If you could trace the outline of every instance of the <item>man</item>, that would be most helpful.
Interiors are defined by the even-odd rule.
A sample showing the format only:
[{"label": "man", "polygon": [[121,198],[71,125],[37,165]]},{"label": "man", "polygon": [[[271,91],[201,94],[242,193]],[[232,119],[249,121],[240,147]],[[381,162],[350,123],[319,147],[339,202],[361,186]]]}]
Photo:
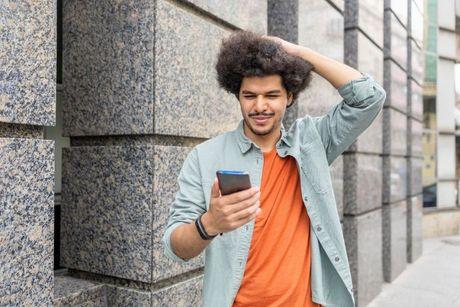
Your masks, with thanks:
[{"label": "man", "polygon": [[[370,76],[311,50],[271,36],[261,36],[245,31],[238,31],[223,41],[216,66],[219,85],[237,97],[243,117],[236,129],[222,134],[195,146],[187,157],[178,177],[179,189],[173,202],[163,238],[164,252],[170,258],[180,263],[184,263],[197,256],[205,249],[204,281],[202,299],[205,306],[354,306],[352,282],[343,236],[330,177],[329,166],[374,120],[382,108],[386,95],[382,87]],[[299,93],[310,84],[312,70],[327,80],[336,88],[343,99],[324,116],[314,117],[307,115],[296,120],[286,132],[282,123],[286,108],[292,106]],[[222,196],[215,174],[218,169],[247,171],[253,188]]]}]

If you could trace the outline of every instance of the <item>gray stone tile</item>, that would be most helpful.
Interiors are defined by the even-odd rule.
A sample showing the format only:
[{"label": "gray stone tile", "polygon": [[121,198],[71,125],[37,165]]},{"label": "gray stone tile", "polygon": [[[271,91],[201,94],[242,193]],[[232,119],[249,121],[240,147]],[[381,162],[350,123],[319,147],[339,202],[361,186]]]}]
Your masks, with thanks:
[{"label": "gray stone tile", "polygon": [[384,108],[382,112],[383,112],[383,153],[387,154],[391,154],[406,155],[407,151],[407,116],[400,112],[391,108]]},{"label": "gray stone tile", "polygon": [[203,278],[201,274],[200,276],[178,283],[166,288],[161,289],[152,293],[152,306],[201,306],[202,302],[202,290]]},{"label": "gray stone tile", "polygon": [[64,135],[85,135],[144,134],[153,133],[154,71],[154,2],[146,0],[127,0],[122,2],[106,1],[92,2],[65,0],[63,6],[63,96]]},{"label": "gray stone tile", "polygon": [[416,260],[422,255],[423,243],[423,230],[422,226],[423,214],[423,195],[419,194],[408,198],[407,221],[407,261],[412,263]]},{"label": "gray stone tile", "polygon": [[408,8],[407,1],[395,0],[384,0],[384,5],[385,9],[391,9],[394,14],[395,14],[405,27],[407,27],[408,13]]},{"label": "gray stone tile", "polygon": [[407,136],[410,137],[410,142],[408,142],[408,152],[410,156],[419,157],[423,157],[422,137],[423,133],[423,123],[417,120],[410,118],[410,134]]},{"label": "gray stone tile", "polygon": [[356,153],[354,154],[347,154],[343,156],[344,170],[343,192],[344,214],[351,214],[355,215],[381,206],[382,202],[382,158],[379,156]]},{"label": "gray stone tile", "polygon": [[407,73],[403,70],[391,60],[388,59],[384,61],[384,87],[386,91],[387,95],[385,102],[385,106],[391,106],[399,110],[404,113],[408,113],[407,100]]},{"label": "gray stone tile", "polygon": [[252,1],[248,2],[243,0],[225,1],[188,0],[184,0],[217,17],[239,28],[253,31],[259,33],[267,33],[267,1],[261,0]]},{"label": "gray stone tile", "polygon": [[406,226],[407,218],[407,204],[405,200],[392,204],[384,205],[382,209],[382,216],[383,252],[382,256],[383,262],[383,274],[385,282],[391,282],[401,273],[405,270],[406,266],[407,236],[407,230]]},{"label": "gray stone tile", "polygon": [[410,191],[408,191],[408,195],[411,196],[416,195],[422,193],[422,176],[423,158],[414,157],[410,157],[409,159],[408,157],[408,170],[410,170],[411,174],[410,187]]},{"label": "gray stone tile", "polygon": [[383,191],[382,202],[387,204],[402,200],[406,198],[407,192],[407,166],[406,157],[387,156],[383,156]]},{"label": "gray stone tile", "polygon": [[105,285],[107,298],[107,306],[121,307],[128,306],[133,306],[146,307],[155,306],[157,305],[152,305],[152,295],[150,291],[146,290],[137,289],[133,289],[125,287],[121,287],[113,285]]},{"label": "gray stone tile", "polygon": [[364,32],[370,36],[377,45],[383,48],[383,26],[384,0],[361,1],[355,0],[357,1],[351,1],[345,2],[345,9],[344,13],[345,21],[345,28],[358,27]]},{"label": "gray stone tile", "polygon": [[152,261],[153,185],[153,146],[102,146],[65,148],[63,152],[63,170],[61,218],[61,264],[66,267],[145,282],[151,282]]},{"label": "gray stone tile", "polygon": [[423,121],[423,98],[422,87],[412,80],[411,81],[411,114],[409,114],[420,121]]},{"label": "gray stone tile", "polygon": [[352,276],[355,300],[358,306],[366,306],[380,291],[383,280],[382,269],[382,209],[377,209],[370,212],[357,216],[345,216],[343,221],[344,233],[344,237]]},{"label": "gray stone tile", "polygon": [[54,284],[54,294],[53,305],[54,307],[69,306],[106,306],[106,293],[104,284],[99,283],[66,275],[55,275]]},{"label": "gray stone tile", "polygon": [[0,121],[4,122],[51,126],[55,124],[56,65],[56,1],[47,0],[38,2],[29,0],[22,1],[2,0],[2,27],[0,35],[0,89]]},{"label": "gray stone tile", "polygon": [[407,31],[393,13],[393,12],[389,10],[385,10],[384,17],[385,18],[384,25],[385,32],[384,39],[384,58],[391,58],[402,67],[406,69],[407,63]]},{"label": "gray stone tile", "polygon": [[0,229],[0,274],[1,278],[0,297],[0,305],[13,306],[24,305],[29,306],[50,305],[53,297],[53,249],[54,235],[53,231],[54,209],[54,141],[44,140],[12,138],[0,138],[0,184],[1,188]]},{"label": "gray stone tile", "polygon": [[34,138],[38,139],[43,138],[44,132],[44,128],[41,126],[30,125],[18,124],[6,123],[0,122],[0,138]]},{"label": "gray stone tile", "polygon": [[424,67],[422,66],[424,65],[423,60],[424,62],[422,50],[418,47],[414,41],[410,39],[408,44],[411,44],[411,69],[412,71],[410,75],[412,78],[420,84],[422,84],[423,80]]},{"label": "gray stone tile", "polygon": [[410,1],[411,3],[411,35],[417,43],[420,48],[423,46],[423,38],[424,24],[423,15],[422,11],[418,8],[414,1]]},{"label": "gray stone tile", "polygon": [[[241,113],[238,100],[233,96],[218,88],[216,79],[215,64],[221,39],[229,35],[230,31],[186,11],[169,2],[161,0],[157,2],[157,22],[155,30],[155,113],[154,130],[159,134],[189,136],[194,137],[212,137],[225,131],[234,129],[241,117]],[[195,124],[200,121],[200,125]]]},{"label": "gray stone tile", "polygon": [[344,8],[344,0],[331,0],[331,1],[343,14]]},{"label": "gray stone tile", "polygon": [[174,146],[155,146],[154,163],[154,201],[155,205],[153,209],[153,227],[152,231],[153,239],[153,247],[152,251],[153,255],[152,282],[188,272],[204,265],[204,251],[198,256],[191,260],[186,264],[179,264],[164,256],[163,251],[163,246],[161,240],[163,235],[169,214],[170,206],[179,187],[177,181],[180,170],[185,159],[191,148]]}]

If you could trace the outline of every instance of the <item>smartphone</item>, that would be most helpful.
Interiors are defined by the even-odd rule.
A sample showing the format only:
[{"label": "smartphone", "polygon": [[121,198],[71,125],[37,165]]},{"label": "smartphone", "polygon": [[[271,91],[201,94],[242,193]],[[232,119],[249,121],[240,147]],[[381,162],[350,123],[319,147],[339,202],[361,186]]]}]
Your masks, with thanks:
[{"label": "smartphone", "polygon": [[220,190],[222,195],[225,195],[251,188],[251,185],[249,175],[247,172],[240,171],[222,170],[217,170],[216,173],[218,180]]}]

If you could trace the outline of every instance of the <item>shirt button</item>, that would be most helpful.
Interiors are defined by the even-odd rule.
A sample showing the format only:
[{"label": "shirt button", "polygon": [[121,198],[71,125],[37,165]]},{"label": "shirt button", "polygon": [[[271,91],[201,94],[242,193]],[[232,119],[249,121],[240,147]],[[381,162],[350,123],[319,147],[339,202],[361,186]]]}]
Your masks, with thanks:
[{"label": "shirt button", "polygon": [[248,230],[249,226],[247,225],[245,226],[246,232]]},{"label": "shirt button", "polygon": [[307,201],[307,196],[304,196],[304,200]]},{"label": "shirt button", "polygon": [[335,261],[337,262],[341,259],[339,257],[335,257]]},{"label": "shirt button", "polygon": [[319,225],[317,228],[318,231],[321,231],[322,229]]},{"label": "shirt button", "polygon": [[288,153],[288,151],[284,151],[284,155],[287,155]]}]

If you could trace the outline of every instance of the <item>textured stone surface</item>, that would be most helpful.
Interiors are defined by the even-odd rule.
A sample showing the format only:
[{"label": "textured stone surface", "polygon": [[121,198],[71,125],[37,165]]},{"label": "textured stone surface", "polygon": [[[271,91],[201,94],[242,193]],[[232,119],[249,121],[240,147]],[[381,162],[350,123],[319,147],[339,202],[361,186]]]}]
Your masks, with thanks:
[{"label": "textured stone surface", "polygon": [[382,112],[383,112],[383,153],[390,154],[405,155],[407,150],[407,116],[400,112],[391,108],[384,108]]},{"label": "textured stone surface", "polygon": [[259,0],[247,2],[243,0],[223,1],[195,0],[184,0],[217,17],[241,29],[246,29],[263,34],[267,32],[267,16],[265,12],[267,12],[267,0]]},{"label": "textured stone surface", "polygon": [[56,61],[56,2],[49,0],[38,1],[26,0],[20,1],[6,0],[1,2],[0,13],[2,17],[0,31],[0,121],[4,122],[51,126],[55,124]]},{"label": "textured stone surface", "polygon": [[389,10],[385,10],[384,19],[385,17],[384,26],[385,33],[384,38],[384,58],[391,58],[402,67],[406,69],[407,63],[407,31],[393,13],[393,12]]},{"label": "textured stone surface", "polygon": [[384,87],[386,91],[387,95],[385,102],[385,106],[391,106],[405,113],[407,112],[407,76],[405,72],[397,65],[391,60],[388,59],[384,61]]},{"label": "textured stone surface", "polygon": [[204,265],[204,251],[198,256],[191,260],[186,264],[179,264],[164,256],[161,239],[164,232],[171,204],[179,187],[177,183],[177,179],[178,175],[186,156],[191,148],[174,146],[155,146],[154,165],[154,192],[153,225],[152,233],[153,237],[153,262],[152,281],[154,281],[181,274]]},{"label": "textured stone surface", "polygon": [[413,40],[408,40],[411,45],[411,68],[412,70],[411,77],[420,84],[422,84],[423,80],[424,63],[422,50],[415,44]]},{"label": "textured stone surface", "polygon": [[391,9],[392,13],[396,15],[399,20],[405,27],[407,26],[408,12],[408,8],[407,1],[395,0],[384,0],[384,5],[385,9]]},{"label": "textured stone surface", "polygon": [[54,307],[69,306],[106,306],[106,292],[103,284],[91,281],[64,275],[56,275],[54,279],[54,294],[53,305]]},{"label": "textured stone surface", "polygon": [[407,165],[406,158],[402,157],[388,156],[383,156],[383,195],[382,199],[383,203],[391,203],[405,199],[407,194]]},{"label": "textured stone surface", "polygon": [[406,224],[407,222],[407,204],[405,200],[392,204],[383,206],[382,211],[383,255],[382,253],[383,267],[383,274],[385,282],[391,282],[406,268],[407,234]]},{"label": "textured stone surface", "polygon": [[408,168],[411,172],[411,179],[410,183],[411,189],[409,192],[409,196],[417,195],[418,194],[422,193],[422,176],[423,158],[412,157],[408,159]]},{"label": "textured stone surface", "polygon": [[409,148],[408,151],[409,155],[412,156],[419,157],[423,157],[422,137],[423,133],[423,123],[418,121],[419,120],[410,119],[411,128],[410,129],[410,137],[409,134],[410,139],[410,143],[408,143]]},{"label": "textured stone surface", "polygon": [[0,138],[0,185],[1,189],[0,198],[0,306],[17,306],[22,305],[29,306],[50,305],[53,295],[53,250],[54,188],[54,141],[28,139]]},{"label": "textured stone surface", "polygon": [[76,147],[63,150],[63,170],[61,218],[61,266],[146,282],[151,281],[152,261],[153,183],[153,148],[149,146],[113,146],[107,147],[95,146],[93,147]]},{"label": "textured stone surface", "polygon": [[[155,32],[155,105],[155,132],[160,134],[202,137],[212,137],[225,131],[234,129],[241,117],[238,100],[233,96],[217,88],[214,65],[216,61],[220,40],[230,34],[228,29],[220,27],[186,11],[169,2],[161,0],[157,2],[157,21]],[[200,121],[200,125],[195,124]]]},{"label": "textured stone surface", "polygon": [[358,27],[364,32],[370,36],[377,45],[383,48],[383,28],[384,0],[375,0],[365,1],[353,0],[351,1],[345,2],[345,9],[344,13],[345,21],[345,28]]},{"label": "textured stone surface", "polygon": [[63,99],[64,131],[65,135],[143,134],[153,132],[154,74],[154,2],[146,0],[129,0],[121,2],[109,1],[90,2],[86,1],[64,0],[63,5]]},{"label": "textured stone surface", "polygon": [[422,87],[412,80],[411,81],[411,114],[409,114],[420,121],[423,121],[423,102]]},{"label": "textured stone surface", "polygon": [[343,187],[344,191],[343,195],[344,209],[344,214],[353,214],[355,215],[381,206],[382,200],[382,159],[380,156],[368,155],[356,153],[357,154],[347,154],[343,156],[344,170],[344,176]]},{"label": "textured stone surface", "polygon": [[358,306],[366,306],[380,291],[383,280],[382,269],[382,213],[381,209],[377,209],[362,215],[356,216],[345,216],[343,221],[344,233],[344,237],[347,248],[347,254],[349,261],[352,276],[355,300]]},{"label": "textured stone surface", "polygon": [[423,226],[422,222],[423,216],[423,195],[419,194],[408,198],[407,221],[407,262],[413,262],[417,259],[422,255],[423,243]]},{"label": "textured stone surface", "polygon": [[0,138],[43,138],[43,127],[39,126],[31,125],[16,124],[8,123],[4,123],[0,122]]},{"label": "textured stone surface", "polygon": [[152,304],[152,295],[150,291],[134,289],[124,287],[120,287],[111,285],[106,285],[107,306],[115,306],[119,307],[128,306],[134,306],[145,307],[156,306]]},{"label": "textured stone surface", "polygon": [[178,283],[166,288],[156,291],[152,293],[152,306],[201,306],[202,302],[202,288],[203,280],[202,276],[198,276],[198,277]]},{"label": "textured stone surface", "polygon": [[424,28],[423,11],[419,9],[415,3],[415,1],[410,1],[411,3],[411,8],[410,12],[411,18],[411,36],[417,43],[420,48],[422,47],[423,43],[423,34]]}]

